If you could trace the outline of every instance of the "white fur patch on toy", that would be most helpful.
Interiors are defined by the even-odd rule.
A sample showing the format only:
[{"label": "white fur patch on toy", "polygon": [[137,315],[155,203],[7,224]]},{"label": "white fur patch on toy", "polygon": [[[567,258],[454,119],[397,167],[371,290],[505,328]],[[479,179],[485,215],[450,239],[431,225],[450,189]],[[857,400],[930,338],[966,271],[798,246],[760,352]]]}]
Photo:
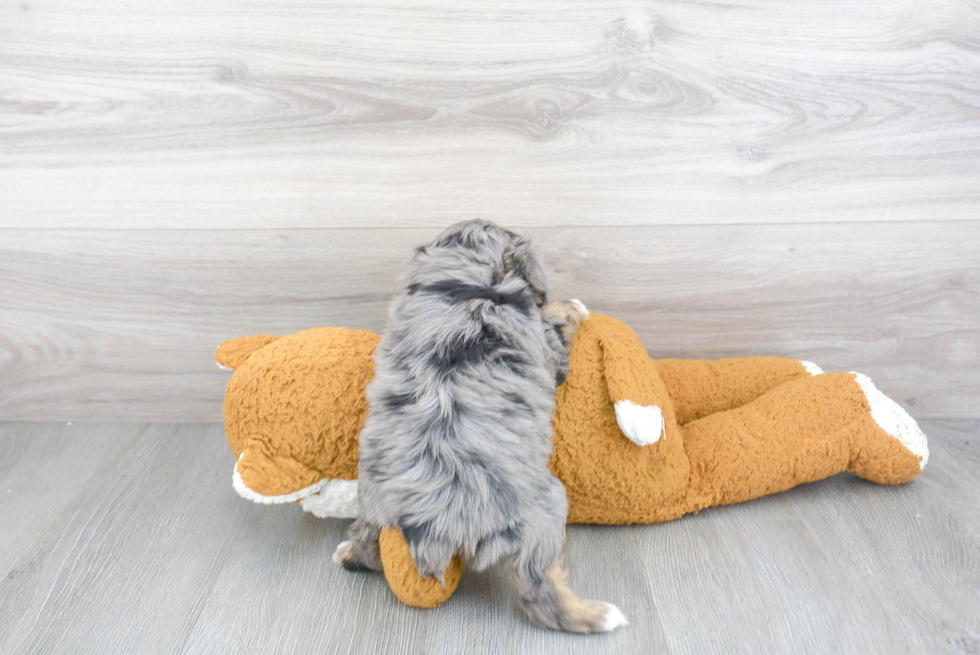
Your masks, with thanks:
[{"label": "white fur patch on toy", "polygon": [[871,411],[871,416],[880,427],[891,436],[897,439],[911,452],[921,458],[920,467],[923,471],[929,457],[929,453],[926,436],[921,430],[914,419],[900,405],[877,389],[868,376],[855,372],[851,372],[867,398]]},{"label": "white fur patch on toy", "polygon": [[335,479],[327,482],[318,493],[304,497],[301,501],[301,505],[304,511],[308,512],[320,518],[357,518],[359,514],[357,499],[357,480],[347,480]]},{"label": "white fur patch on toy", "polygon": [[628,400],[621,400],[614,405],[618,425],[625,436],[633,442],[641,446],[650,445],[657,442],[665,432],[665,423],[662,412],[659,406],[637,405]]},{"label": "white fur patch on toy", "polygon": [[808,373],[812,376],[823,374],[825,372],[819,366],[812,362],[803,360],[799,360],[801,365],[803,366]]},{"label": "white fur patch on toy", "polygon": [[303,509],[319,517],[354,518],[358,517],[357,494],[357,481],[325,478],[307,487],[292,493],[273,496],[262,494],[246,486],[236,467],[233,476],[233,487],[240,496],[255,503],[268,505],[301,502]]},{"label": "white fur patch on toy", "polygon": [[245,485],[236,467],[233,476],[233,487],[238,494],[247,500],[260,504],[281,504],[295,502],[311,494],[318,492],[324,483],[328,482],[327,478],[322,480],[296,492],[288,494],[271,496],[262,494],[253,490]]}]

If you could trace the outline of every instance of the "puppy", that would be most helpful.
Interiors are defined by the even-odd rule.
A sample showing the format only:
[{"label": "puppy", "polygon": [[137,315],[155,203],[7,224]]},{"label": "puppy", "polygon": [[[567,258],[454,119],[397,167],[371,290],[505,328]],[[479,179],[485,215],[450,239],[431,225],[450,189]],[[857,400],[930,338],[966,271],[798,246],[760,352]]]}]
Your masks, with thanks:
[{"label": "puppy", "polygon": [[567,587],[561,561],[568,502],[563,485],[548,469],[556,388],[567,376],[569,338],[586,314],[581,304],[569,301],[547,305],[547,285],[542,261],[529,241],[490,222],[475,219],[451,226],[431,243],[417,249],[407,271],[407,287],[392,303],[388,327],[375,353],[375,377],[367,389],[369,412],[359,439],[358,495],[361,513],[333,558],[347,569],[382,570],[377,540],[381,527],[397,526],[409,544],[411,555],[421,576],[441,579],[454,554],[479,571],[501,559],[509,564],[511,584],[523,610],[535,623],[548,628],[584,633],[609,631],[627,622],[614,605],[579,598]]}]

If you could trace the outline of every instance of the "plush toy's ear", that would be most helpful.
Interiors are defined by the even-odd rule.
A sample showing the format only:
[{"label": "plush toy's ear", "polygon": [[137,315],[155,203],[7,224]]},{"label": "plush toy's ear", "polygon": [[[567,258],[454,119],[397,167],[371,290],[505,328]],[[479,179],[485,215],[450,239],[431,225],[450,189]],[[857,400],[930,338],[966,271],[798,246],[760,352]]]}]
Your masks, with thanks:
[{"label": "plush toy's ear", "polygon": [[219,345],[215,352],[215,356],[218,366],[226,370],[233,370],[238,368],[252,353],[270,343],[279,339],[279,336],[269,335],[254,335],[228,340]]},{"label": "plush toy's ear", "polygon": [[666,435],[668,424],[674,422],[673,409],[665,387],[653,362],[635,334],[623,323],[624,329],[604,332],[600,339],[603,355],[604,374],[609,395],[614,405],[617,422],[624,435],[638,445],[645,446],[657,443]]}]

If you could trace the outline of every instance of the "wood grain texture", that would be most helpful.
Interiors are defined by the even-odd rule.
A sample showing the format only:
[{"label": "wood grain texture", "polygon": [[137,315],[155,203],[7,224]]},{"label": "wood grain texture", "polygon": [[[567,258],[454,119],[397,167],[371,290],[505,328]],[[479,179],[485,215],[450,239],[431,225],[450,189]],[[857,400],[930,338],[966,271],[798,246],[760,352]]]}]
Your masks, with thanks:
[{"label": "wood grain texture", "polygon": [[[26,555],[24,536],[40,534],[50,522],[72,499],[75,489],[91,478],[106,457],[120,447],[119,441],[133,436],[132,427],[107,426],[104,438],[94,440],[74,439],[70,424],[56,428],[45,424],[9,426],[4,423],[0,429],[0,500],[4,528],[0,531],[0,569],[12,580],[41,564]],[[14,563],[27,557],[28,565],[26,570],[14,568]]]},{"label": "wood grain texture", "polygon": [[[230,487],[233,459],[218,425],[0,424],[0,514],[5,518],[0,576],[0,651],[12,654],[78,652],[211,653],[554,653],[968,653],[980,646],[980,524],[974,511],[980,500],[980,424],[975,420],[923,421],[933,455],[924,474],[908,485],[882,488],[847,474],[740,505],[712,509],[664,525],[627,527],[569,526],[566,555],[575,591],[619,604],[632,622],[610,636],[574,637],[533,627],[518,611],[502,571],[466,572],[455,596],[438,610],[414,610],[398,603],[379,575],[347,573],[329,560],[348,522],[312,518],[295,507],[263,507],[241,500]],[[64,448],[87,449],[80,468]],[[62,491],[57,499],[35,491],[55,486]]]},{"label": "wood grain texture", "polygon": [[[220,421],[226,374],[214,367],[213,350],[224,339],[251,334],[287,334],[312,326],[339,325],[381,331],[398,275],[413,246],[431,239],[435,230],[147,231],[0,230],[0,415],[8,420],[103,419],[190,421]],[[579,297],[594,310],[621,318],[632,326],[655,357],[713,358],[769,354],[814,360],[827,370],[861,370],[917,417],[976,417],[980,386],[980,222],[927,223],[538,229],[530,232],[546,256],[554,297]]]},{"label": "wood grain texture", "polygon": [[980,9],[970,0],[692,3],[625,0],[619,2],[435,0],[420,4],[375,0],[353,3],[193,0],[149,4],[116,0],[17,1],[0,5],[0,227],[436,227],[475,215],[529,225],[626,225],[978,219],[980,195]]}]

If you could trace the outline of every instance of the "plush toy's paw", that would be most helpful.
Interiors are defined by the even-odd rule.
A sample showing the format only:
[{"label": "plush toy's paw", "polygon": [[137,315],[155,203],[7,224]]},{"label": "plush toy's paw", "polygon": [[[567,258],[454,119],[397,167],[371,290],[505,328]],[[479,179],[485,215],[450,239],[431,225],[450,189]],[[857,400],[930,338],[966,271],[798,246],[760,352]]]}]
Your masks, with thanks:
[{"label": "plush toy's paw", "polygon": [[665,421],[660,407],[655,405],[637,405],[628,400],[621,400],[614,405],[617,422],[623,434],[630,440],[640,446],[645,446],[653,444],[660,440],[665,431]]},{"label": "plush toy's paw", "polygon": [[860,373],[852,372],[858,385],[864,393],[871,411],[871,416],[881,429],[885,431],[888,435],[897,440],[910,452],[919,459],[919,470],[924,470],[929,458],[928,444],[926,436],[915,421],[904,408],[880,391],[872,382],[870,378]]}]

